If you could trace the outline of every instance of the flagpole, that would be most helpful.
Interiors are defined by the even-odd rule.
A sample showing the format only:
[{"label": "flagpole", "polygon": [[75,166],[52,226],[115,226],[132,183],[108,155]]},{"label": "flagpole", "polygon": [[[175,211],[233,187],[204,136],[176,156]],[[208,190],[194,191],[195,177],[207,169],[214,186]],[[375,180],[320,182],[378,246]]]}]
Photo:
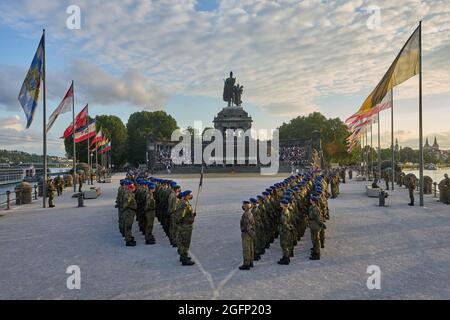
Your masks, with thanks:
[{"label": "flagpole", "polygon": [[72,123],[73,137],[73,182],[74,194],[76,191],[76,182],[75,178],[76,172],[76,152],[75,133],[75,102],[74,95],[75,97],[74,85],[74,81],[72,81],[73,88],[72,103],[72,111],[73,119]]},{"label": "flagpole", "polygon": [[424,206],[424,191],[423,170],[423,162],[424,158],[423,145],[423,128],[422,105],[422,27],[422,21],[420,21],[419,26],[420,30],[419,31],[419,168],[420,190],[420,206]]},{"label": "flagpole", "polygon": [[371,164],[371,173],[370,171],[369,174],[369,181],[370,179],[370,172],[373,176],[374,168],[374,164],[373,147],[373,122],[371,122],[371,139],[370,148]]},{"label": "flagpole", "polygon": [[380,112],[378,112],[378,148],[377,158],[378,162],[378,179],[380,182],[381,178],[381,152],[380,135]]},{"label": "flagpole", "polygon": [[197,211],[198,202],[199,198],[199,195],[202,189],[203,179],[203,163],[201,169],[200,183],[199,181],[198,191],[196,197],[196,198],[194,209],[195,214]]},{"label": "flagpole", "polygon": [[43,76],[42,74],[43,80],[43,208],[46,208],[47,188],[47,143],[46,126],[47,128],[46,121],[46,55],[45,50],[46,52],[45,45],[45,29],[43,29]]},{"label": "flagpole", "polygon": [[394,190],[395,170],[395,163],[394,144],[394,104],[393,87],[391,90],[391,150],[392,154],[391,155],[391,165],[392,171],[391,169],[392,174],[391,178],[391,189]]},{"label": "flagpole", "polygon": [[[89,108],[87,111],[87,130],[88,134],[87,145],[87,161],[89,173],[91,169],[90,166],[90,152],[89,148],[90,144],[90,138],[89,140],[90,134],[90,125],[89,112]],[[87,183],[89,186],[90,182],[90,179],[87,179]],[[86,175],[88,174],[87,172]]]},{"label": "flagpole", "polygon": [[98,141],[96,141],[95,144],[95,177],[97,178],[97,182],[99,181],[98,178]]}]

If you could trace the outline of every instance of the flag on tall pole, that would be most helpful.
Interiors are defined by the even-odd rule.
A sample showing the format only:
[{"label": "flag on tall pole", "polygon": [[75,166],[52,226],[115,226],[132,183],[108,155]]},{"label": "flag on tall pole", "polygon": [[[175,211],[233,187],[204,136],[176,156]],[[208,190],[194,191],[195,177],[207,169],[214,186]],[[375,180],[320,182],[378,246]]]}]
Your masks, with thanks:
[{"label": "flag on tall pole", "polygon": [[420,61],[420,47],[419,40],[421,32],[421,27],[419,26],[413,33],[407,41],[381,80],[359,108],[358,112],[348,119],[349,120],[363,116],[370,112],[374,107],[381,103],[385,96],[390,92],[392,88],[404,82],[419,73]]},{"label": "flag on tall pole", "polygon": [[[73,182],[74,194],[76,191],[76,149],[75,136],[73,133],[73,141],[72,139],[73,145],[73,175],[72,173]],[[75,132],[75,102],[74,93],[72,96],[72,132]],[[74,92],[74,87],[73,82],[72,80],[72,88]]]},{"label": "flag on tall pole", "polygon": [[96,129],[96,124],[95,120],[94,120],[90,122],[89,126],[85,126],[77,130],[75,134],[75,143],[80,143],[87,140],[89,141],[89,138],[95,136],[96,132],[95,127]]},{"label": "flag on tall pole", "polygon": [[419,61],[419,168],[420,190],[420,206],[424,206],[424,183],[423,179],[424,177],[423,172],[424,166],[423,168],[424,163],[423,140],[423,135],[422,100],[422,31],[421,27],[422,25],[422,21],[420,21],[418,30]]},{"label": "flag on tall pole", "polygon": [[72,135],[74,131],[78,129],[87,125],[87,121],[88,105],[86,105],[78,114],[73,120],[73,121],[66,129],[63,134],[62,138],[66,139]]},{"label": "flag on tall pole", "polygon": [[47,119],[46,110],[46,63],[45,40],[45,28],[43,31],[43,70],[42,74],[43,84],[43,208],[46,208],[46,200],[48,192],[47,187],[47,140],[46,129],[47,127],[46,123]]},{"label": "flag on tall pole", "polygon": [[26,128],[29,128],[34,118],[34,116],[38,103],[40,91],[41,80],[44,80],[44,69],[45,65],[44,61],[45,47],[45,30],[44,30],[39,44],[31,64],[21,88],[18,99],[25,113],[27,119],[27,123]]},{"label": "flag on tall pole", "polygon": [[63,114],[72,111],[73,93],[73,81],[65,96],[61,102],[51,115],[48,122],[46,131],[48,133],[60,114]]}]

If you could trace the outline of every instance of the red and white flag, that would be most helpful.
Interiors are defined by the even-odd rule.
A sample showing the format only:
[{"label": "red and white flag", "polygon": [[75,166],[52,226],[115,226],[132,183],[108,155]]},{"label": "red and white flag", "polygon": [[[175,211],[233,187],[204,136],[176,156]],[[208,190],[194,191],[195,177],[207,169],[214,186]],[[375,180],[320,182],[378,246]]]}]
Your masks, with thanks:
[{"label": "red and white flag", "polygon": [[[87,125],[88,107],[88,105],[86,105],[75,118],[75,130],[76,130],[83,127]],[[64,132],[63,136],[64,140],[73,134],[73,123],[71,123],[66,129]]]},{"label": "red and white flag", "polygon": [[72,83],[64,98],[58,106],[54,111],[50,117],[48,123],[46,130],[46,133],[48,133],[60,114],[63,114],[72,111],[72,105],[74,92],[73,89],[73,81]]},{"label": "red and white flag", "polygon": [[81,128],[77,131],[75,133],[75,143],[79,143],[89,139],[95,136],[96,132],[95,120],[94,120],[87,126]]}]

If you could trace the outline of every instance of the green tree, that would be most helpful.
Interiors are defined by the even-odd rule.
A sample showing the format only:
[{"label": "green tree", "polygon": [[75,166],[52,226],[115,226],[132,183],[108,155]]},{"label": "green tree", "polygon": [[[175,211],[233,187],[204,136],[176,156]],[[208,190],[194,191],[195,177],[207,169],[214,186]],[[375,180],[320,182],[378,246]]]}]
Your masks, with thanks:
[{"label": "green tree", "polygon": [[291,120],[289,123],[284,123],[279,127],[280,139],[310,139],[313,131],[317,130],[321,133],[322,145],[325,161],[329,163],[337,162],[345,165],[359,163],[361,156],[361,152],[360,148],[355,148],[352,154],[348,154],[347,149],[346,139],[349,135],[346,125],[338,118],[332,119],[328,119],[319,112],[315,112],[305,116],[300,116]]},{"label": "green tree", "polygon": [[147,136],[151,134],[155,139],[170,139],[172,132],[178,128],[176,120],[165,112],[161,111],[150,112],[146,111],[142,111],[131,114],[127,124],[128,136],[128,155],[127,159],[129,163],[136,165],[145,163],[146,146]]},{"label": "green tree", "polygon": [[101,115],[96,117],[96,124],[97,130],[103,129],[102,130],[103,135],[110,139],[112,148],[111,154],[112,158],[112,162],[116,168],[126,163],[126,161],[128,136],[127,129],[120,118],[116,116],[110,115]]}]

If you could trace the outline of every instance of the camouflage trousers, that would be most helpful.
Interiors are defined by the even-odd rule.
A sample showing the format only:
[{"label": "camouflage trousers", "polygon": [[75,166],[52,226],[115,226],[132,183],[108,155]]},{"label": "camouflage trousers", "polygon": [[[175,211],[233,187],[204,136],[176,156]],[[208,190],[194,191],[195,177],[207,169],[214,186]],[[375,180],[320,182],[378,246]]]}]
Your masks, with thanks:
[{"label": "camouflage trousers", "polygon": [[293,249],[293,241],[292,237],[293,235],[291,231],[286,230],[286,231],[280,233],[280,244],[282,251],[283,258],[284,257],[290,257],[291,250]]},{"label": "camouflage trousers", "polygon": [[154,238],[153,233],[152,235],[154,225],[155,213],[155,211],[153,210],[149,210],[145,212],[145,239],[148,240],[153,240]]},{"label": "camouflage trousers", "polygon": [[319,233],[319,237],[321,246],[324,246],[325,244],[325,229],[323,228],[321,228]]},{"label": "camouflage trousers", "polygon": [[130,242],[128,241],[132,241],[133,238],[132,233],[132,228],[136,212],[132,210],[126,210],[123,212],[124,226],[124,233],[125,241]]},{"label": "camouflage trousers", "polygon": [[118,208],[118,220],[119,230],[123,237],[125,235],[124,230],[124,222],[123,213],[121,208]]},{"label": "camouflage trousers", "polygon": [[305,215],[302,215],[300,219],[299,228],[299,233],[300,237],[303,237],[305,233],[307,226],[307,219]]},{"label": "camouflage trousers", "polygon": [[248,266],[252,264],[254,259],[254,241],[252,237],[247,233],[241,233],[242,242],[243,254],[244,265]]},{"label": "camouflage trousers", "polygon": [[177,229],[175,212],[171,212],[170,214],[169,212],[169,238],[172,243],[174,244],[178,243],[176,242],[177,234]]},{"label": "camouflage trousers", "polygon": [[411,204],[412,203],[414,203],[414,189],[409,188],[411,189],[407,190],[409,191],[409,196]]},{"label": "camouflage trousers", "polygon": [[313,252],[318,255],[320,254],[320,238],[319,233],[320,235],[320,229],[310,229],[311,233],[311,239],[313,247]]},{"label": "camouflage trousers", "polygon": [[188,257],[188,254],[190,246],[192,233],[193,228],[192,225],[177,225],[177,229],[176,236],[177,242],[178,252],[182,259]]}]

